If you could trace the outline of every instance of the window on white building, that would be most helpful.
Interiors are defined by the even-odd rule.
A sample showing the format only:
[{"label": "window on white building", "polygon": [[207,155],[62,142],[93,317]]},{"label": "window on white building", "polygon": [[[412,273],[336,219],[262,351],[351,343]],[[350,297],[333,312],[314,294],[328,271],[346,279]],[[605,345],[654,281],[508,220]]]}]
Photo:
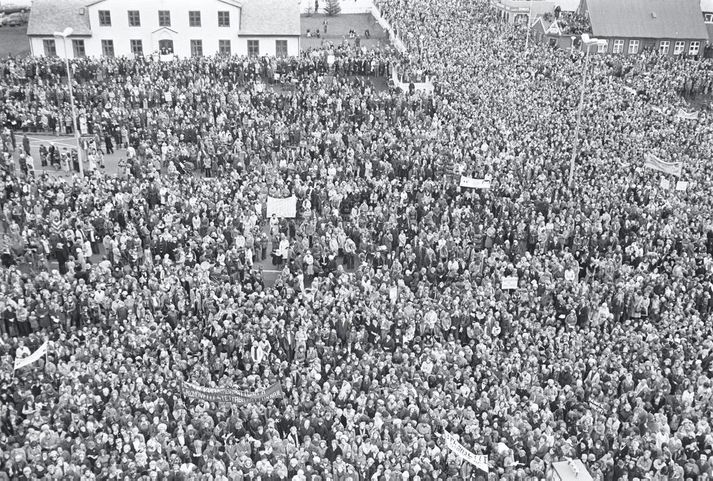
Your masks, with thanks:
[{"label": "window on white building", "polygon": [[102,26],[111,26],[111,18],[110,11],[106,10],[101,10],[98,12],[99,18],[99,25]]},{"label": "window on white building", "polygon": [[669,54],[670,46],[670,41],[661,41],[659,45],[659,53],[662,55],[667,55]]},{"label": "window on white building", "polygon": [[698,54],[700,50],[700,42],[698,41],[691,41],[689,45],[689,55],[694,56],[698,55]]},{"label": "window on white building", "polygon": [[629,42],[629,46],[628,53],[631,54],[637,54],[639,49],[639,44],[640,44],[639,40],[630,40]]},{"label": "window on white building", "polygon": [[202,40],[192,40],[190,41],[191,51],[191,56],[195,57],[199,57],[203,56],[203,49]]},{"label": "window on white building", "polygon": [[280,58],[284,58],[288,56],[288,51],[287,40],[276,40],[276,47],[275,51],[276,53],[276,57]]},{"label": "window on white building", "polygon": [[598,53],[603,54],[608,52],[608,40],[602,40],[602,41],[598,46]]},{"label": "window on white building", "polygon": [[162,27],[170,27],[171,25],[171,20],[170,11],[166,10],[159,10],[158,12],[159,26]]},{"label": "window on white building", "polygon": [[114,45],[113,40],[109,39],[102,39],[101,42],[102,48],[102,52],[105,57],[113,57],[115,56]]},{"label": "window on white building", "polygon": [[86,55],[84,40],[80,39],[73,39],[72,41],[73,51],[74,57],[77,58],[85,57]]},{"label": "window on white building", "polygon": [[676,41],[674,48],[673,54],[676,55],[680,55],[684,52],[685,46],[685,41]]},{"label": "window on white building", "polygon": [[128,20],[129,26],[134,27],[139,27],[141,26],[140,17],[140,12],[137,10],[129,10],[128,13]]},{"label": "window on white building", "polygon": [[624,48],[624,40],[618,39],[613,41],[613,46],[612,53],[618,54],[623,52]]},{"label": "window on white building", "polygon": [[189,11],[189,26],[192,27],[201,27],[201,12],[199,11]]},{"label": "window on white building", "polygon": [[219,54],[222,55],[230,56],[231,54],[231,40],[219,40]]},{"label": "window on white building", "polygon": [[130,46],[132,54],[136,56],[142,56],[143,54],[143,47],[142,40],[130,40]]},{"label": "window on white building", "polygon": [[256,57],[259,56],[259,40],[249,40],[247,41],[248,49],[248,55],[252,57]]},{"label": "window on white building", "polygon": [[705,23],[713,23],[713,13],[705,13],[704,15],[704,19]]},{"label": "window on white building", "polygon": [[230,12],[228,11],[218,11],[218,26],[221,27],[230,27]]},{"label": "window on white building", "polygon": [[54,39],[43,39],[43,48],[45,56],[52,57],[57,56],[56,47],[56,43]]}]

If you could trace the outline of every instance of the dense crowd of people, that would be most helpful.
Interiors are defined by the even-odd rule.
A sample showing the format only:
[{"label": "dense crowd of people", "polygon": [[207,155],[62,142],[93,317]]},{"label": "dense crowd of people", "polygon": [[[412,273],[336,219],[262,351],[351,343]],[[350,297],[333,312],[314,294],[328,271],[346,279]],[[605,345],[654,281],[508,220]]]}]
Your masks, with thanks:
[{"label": "dense crowd of people", "polygon": [[[139,59],[84,59],[72,61],[79,114],[105,154],[119,148],[123,157],[116,176],[94,167],[70,178],[16,167],[24,151],[21,132],[70,133],[72,124],[62,61],[44,58],[10,59],[0,65],[2,146],[0,328],[0,479],[267,479],[314,480],[544,479],[553,461],[579,458],[596,480],[687,480],[713,477],[712,387],[713,225],[709,171],[713,136],[706,108],[693,121],[676,117],[686,98],[710,95],[713,63],[688,58],[592,56],[572,187],[568,181],[584,62],[583,55],[525,43],[523,32],[501,22],[486,1],[378,0],[378,7],[408,48],[407,54],[342,47],[286,59],[205,58],[158,62]],[[280,381],[284,396],[262,402],[239,404],[213,403],[181,395],[182,382],[256,392]],[[408,69],[435,82],[434,94],[383,87],[393,68]],[[473,453],[488,455],[488,472],[474,467],[445,445],[447,432]],[[267,198],[297,197],[297,217],[267,216]],[[643,167],[646,154],[684,165],[681,179]],[[50,349],[38,362],[14,372],[13,362],[32,353],[47,339]],[[460,187],[461,176],[487,180],[487,190]],[[280,273],[273,283],[262,269],[268,258]],[[503,289],[503,280],[517,277],[517,289]]]}]

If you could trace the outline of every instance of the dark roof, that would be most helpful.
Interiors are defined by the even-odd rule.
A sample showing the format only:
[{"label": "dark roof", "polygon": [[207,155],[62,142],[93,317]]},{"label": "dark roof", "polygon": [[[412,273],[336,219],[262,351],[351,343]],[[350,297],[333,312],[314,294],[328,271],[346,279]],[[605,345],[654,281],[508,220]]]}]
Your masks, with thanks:
[{"label": "dark roof", "polygon": [[594,37],[646,38],[659,39],[695,39],[706,40],[708,36],[700,8],[700,0],[586,0]]},{"label": "dark roof", "polygon": [[246,0],[242,1],[241,22],[239,36],[259,35],[282,36],[297,36],[301,35],[299,2],[295,0]]},{"label": "dark roof", "polygon": [[[73,30],[73,36],[87,36],[91,34],[88,9],[86,9],[86,2],[82,0],[33,0],[28,24],[27,35],[32,36],[52,36],[54,32],[60,32],[70,26]],[[84,14],[80,14],[80,9],[84,9]]]}]

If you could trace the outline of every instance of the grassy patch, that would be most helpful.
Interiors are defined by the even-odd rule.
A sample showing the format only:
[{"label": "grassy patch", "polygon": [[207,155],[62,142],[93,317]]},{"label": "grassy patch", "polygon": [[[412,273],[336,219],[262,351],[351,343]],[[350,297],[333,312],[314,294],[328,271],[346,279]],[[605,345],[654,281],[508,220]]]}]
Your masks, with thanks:
[{"label": "grassy patch", "polygon": [[[379,25],[371,14],[342,14],[332,17],[321,14],[310,15],[301,15],[301,28],[302,32],[301,47],[304,50],[323,47],[331,44],[337,46],[347,42],[351,45],[355,45],[355,39],[350,39],[348,35],[350,30],[354,30],[360,38],[360,45],[370,49],[384,47],[389,44],[388,35],[384,29]],[[320,38],[307,38],[306,33],[308,29],[312,32],[319,30]],[[370,33],[370,39],[365,39],[364,33],[368,29]],[[324,21],[328,22],[326,35],[324,31]]]},{"label": "grassy patch", "polygon": [[30,45],[28,37],[26,36],[27,26],[9,27],[7,26],[0,28],[0,58],[5,58],[9,56],[26,56],[30,54]]}]

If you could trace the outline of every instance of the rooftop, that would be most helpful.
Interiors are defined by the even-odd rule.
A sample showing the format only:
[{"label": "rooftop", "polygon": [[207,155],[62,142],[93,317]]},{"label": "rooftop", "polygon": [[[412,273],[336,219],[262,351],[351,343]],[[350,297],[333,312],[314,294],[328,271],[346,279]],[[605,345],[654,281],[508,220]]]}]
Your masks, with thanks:
[{"label": "rooftop", "polygon": [[585,0],[592,27],[593,34],[598,37],[646,38],[659,39],[707,39],[708,35],[700,8],[700,0]]},{"label": "rooftop", "polygon": [[90,36],[91,32],[88,13],[85,0],[34,0],[32,6],[29,19],[27,33],[28,36],[51,36],[55,32],[60,32],[70,26],[73,30],[73,36]]}]

